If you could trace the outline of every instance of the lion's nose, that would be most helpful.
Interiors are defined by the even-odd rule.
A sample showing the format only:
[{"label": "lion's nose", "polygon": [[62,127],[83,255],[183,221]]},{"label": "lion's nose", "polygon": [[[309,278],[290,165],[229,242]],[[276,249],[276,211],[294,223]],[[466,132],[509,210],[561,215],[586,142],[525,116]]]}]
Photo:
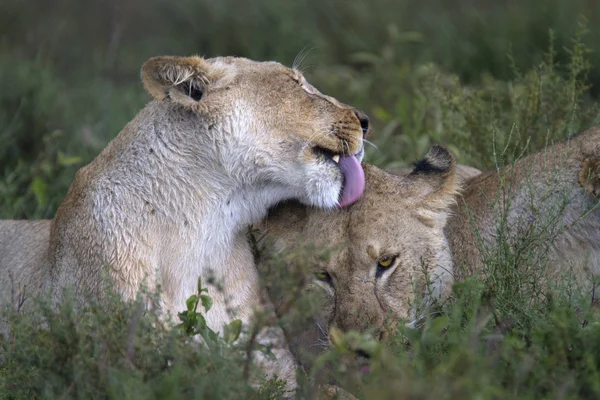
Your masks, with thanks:
[{"label": "lion's nose", "polygon": [[360,123],[362,129],[363,135],[365,138],[369,135],[370,131],[370,120],[366,113],[360,110],[355,109],[354,112]]}]

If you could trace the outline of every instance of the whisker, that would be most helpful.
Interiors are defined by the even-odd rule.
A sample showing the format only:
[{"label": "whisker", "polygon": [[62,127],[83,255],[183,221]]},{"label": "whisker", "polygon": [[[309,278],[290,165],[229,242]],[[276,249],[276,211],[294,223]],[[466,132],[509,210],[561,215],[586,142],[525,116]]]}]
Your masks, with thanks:
[{"label": "whisker", "polygon": [[297,54],[292,65],[292,68],[301,71],[299,72],[304,72],[301,70],[302,64],[306,58],[314,48],[314,47],[309,48],[307,44],[298,54]]},{"label": "whisker", "polygon": [[322,327],[320,323],[316,323],[316,325],[324,336],[326,337],[328,336],[328,332]]},{"label": "whisker", "polygon": [[[304,145],[301,150],[302,151],[311,146],[312,142],[317,136],[322,135],[324,134],[324,131],[321,130],[317,130],[316,132],[307,139],[304,141]],[[328,133],[325,133],[326,136],[330,135],[332,133],[326,132]]]},{"label": "whisker", "polygon": [[372,142],[368,140],[363,138],[363,141],[367,144],[371,146],[380,153],[381,153],[381,152],[377,146]]},{"label": "whisker", "polygon": [[315,67],[313,66],[315,65],[304,65],[299,68],[299,71],[303,74],[309,70]]}]

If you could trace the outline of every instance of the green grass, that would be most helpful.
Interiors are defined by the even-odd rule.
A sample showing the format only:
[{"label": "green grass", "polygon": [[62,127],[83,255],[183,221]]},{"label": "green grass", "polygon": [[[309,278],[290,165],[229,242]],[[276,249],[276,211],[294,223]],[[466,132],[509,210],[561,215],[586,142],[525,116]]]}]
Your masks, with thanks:
[{"label": "green grass", "polygon": [[[448,145],[460,162],[490,170],[600,122],[598,100],[600,74],[600,7],[592,0],[489,1],[485,0],[372,1],[184,0],[176,3],[164,0],[55,1],[51,2],[6,0],[0,8],[0,218],[52,218],[78,168],[90,161],[148,100],[139,81],[139,66],[150,56],[165,54],[235,55],[282,61],[289,65],[304,48],[311,50],[303,64],[308,79],[324,92],[365,110],[373,118],[373,144],[367,152],[367,161],[388,168],[407,166],[436,142]],[[331,374],[341,383],[366,399],[429,398],[600,398],[600,318],[590,299],[570,288],[568,279],[552,288],[528,285],[540,274],[535,243],[548,243],[547,233],[535,231],[518,242],[505,241],[484,254],[488,278],[476,276],[455,285],[453,299],[420,330],[403,327],[387,343],[377,343],[353,333],[343,337],[339,346],[315,361],[316,368],[300,375],[300,397],[310,398],[316,384]],[[79,311],[67,302],[57,311],[42,301],[32,309],[2,313],[11,333],[0,344],[0,399],[58,398],[275,398],[281,394],[279,381],[251,385],[261,373],[245,359],[242,340],[231,344],[217,338],[215,348],[200,346],[179,329],[159,328],[156,312],[142,310],[139,303],[124,304],[111,295],[104,304],[91,303]],[[291,289],[300,288],[308,257],[301,252],[271,261],[272,272],[286,269],[293,274],[275,279],[280,291],[298,294],[281,323],[288,327],[302,325],[318,308],[318,301]],[[358,343],[373,352],[371,373],[358,374],[347,347]],[[522,275],[511,274],[519,248],[530,256],[519,259]]]},{"label": "green grass", "polygon": [[[110,294],[101,302],[91,301],[83,307],[75,307],[68,297],[57,310],[50,302],[39,300],[27,310],[21,309],[2,310],[2,320],[10,325],[10,334],[0,341],[2,348],[2,362],[0,366],[0,399],[65,398],[163,399],[204,398],[234,399],[241,398],[261,398],[262,394],[273,397],[282,390],[278,384],[267,382],[258,389],[252,386],[264,381],[245,357],[245,347],[224,340],[205,336],[206,328],[202,324],[190,323],[190,313],[184,312],[186,322],[184,329],[164,327],[156,311],[160,309],[159,294],[142,294],[135,302],[125,303],[106,285],[106,291]],[[197,334],[202,334],[209,346],[205,347],[200,341],[190,339]],[[203,315],[191,308],[192,315]],[[150,305],[154,311],[147,310],[145,305]]]}]

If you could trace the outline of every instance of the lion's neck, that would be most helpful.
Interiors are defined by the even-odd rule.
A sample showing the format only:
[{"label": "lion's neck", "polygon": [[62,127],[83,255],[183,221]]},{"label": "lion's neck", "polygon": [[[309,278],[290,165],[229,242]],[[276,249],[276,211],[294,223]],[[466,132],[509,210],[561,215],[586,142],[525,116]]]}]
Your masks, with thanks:
[{"label": "lion's neck", "polygon": [[[145,132],[131,129],[118,137],[95,162],[100,171],[98,182],[97,216],[101,219],[111,218],[102,225],[111,227],[112,231],[106,234],[119,246],[116,257],[127,263],[141,265],[147,274],[159,270],[166,294],[188,295],[194,292],[198,276],[208,276],[211,269],[217,278],[223,278],[224,271],[235,274],[236,268],[226,263],[253,262],[246,259],[247,254],[231,255],[234,242],[240,242],[248,225],[263,218],[270,207],[291,196],[283,186],[257,181],[251,158],[245,174],[231,174],[220,160],[220,154],[229,150],[224,143],[215,144],[214,137],[206,133],[205,143],[182,146],[186,138],[177,136],[177,127],[154,124],[142,126]],[[127,237],[144,238],[143,244],[122,245]],[[127,150],[111,152],[112,146]],[[205,135],[200,125],[196,135]]]},{"label": "lion's neck", "polygon": [[[162,211],[169,217],[158,223],[155,236],[159,268],[162,282],[169,282],[170,287],[165,285],[165,294],[175,306],[185,304],[185,298],[195,292],[198,277],[213,277],[225,287],[232,286],[222,284],[254,272],[253,258],[245,236],[248,225],[264,217],[268,208],[287,196],[280,188],[267,186],[254,188],[232,182],[228,186],[222,183],[212,182],[210,196],[206,191],[209,181],[203,180],[203,193],[197,188],[198,197],[191,196],[183,200],[174,209],[169,206]],[[219,328],[228,317],[222,315],[223,321],[218,316],[212,315],[218,320],[214,327]],[[163,239],[177,238],[176,241]]]}]

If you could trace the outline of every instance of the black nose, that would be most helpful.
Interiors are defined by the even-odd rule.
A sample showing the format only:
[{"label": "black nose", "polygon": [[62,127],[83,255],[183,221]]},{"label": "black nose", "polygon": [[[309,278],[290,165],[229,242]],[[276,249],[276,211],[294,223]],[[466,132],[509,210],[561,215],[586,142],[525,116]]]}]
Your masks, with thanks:
[{"label": "black nose", "polygon": [[361,349],[357,349],[356,351],[355,349],[355,354],[357,357],[361,357],[368,360],[369,359],[371,358],[371,355],[367,352]]},{"label": "black nose", "polygon": [[370,131],[370,122],[369,118],[365,112],[358,110],[354,110],[354,112],[360,123],[362,129],[363,135],[363,137],[367,137],[369,135]]}]

